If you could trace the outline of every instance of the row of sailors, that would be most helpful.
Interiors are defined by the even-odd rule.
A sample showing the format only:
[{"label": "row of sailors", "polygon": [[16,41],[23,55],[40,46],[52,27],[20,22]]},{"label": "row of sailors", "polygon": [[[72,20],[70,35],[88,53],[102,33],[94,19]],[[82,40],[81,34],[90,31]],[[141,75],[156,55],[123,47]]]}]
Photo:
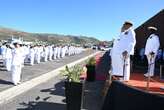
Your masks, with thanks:
[{"label": "row of sailors", "polygon": [[47,46],[20,46],[19,42],[13,43],[14,47],[12,49],[9,45],[3,46],[1,47],[2,51],[2,56],[3,56],[5,60],[5,64],[8,71],[11,71],[11,75],[13,84],[16,85],[20,84],[21,78],[22,64],[27,60],[25,59],[30,59],[30,64],[33,65],[35,60],[36,60],[37,63],[41,63],[40,62],[42,56],[44,59],[44,61],[50,60],[58,58],[62,58],[66,55],[72,55],[80,53],[83,51],[82,47],[66,46],[51,46],[53,45]]},{"label": "row of sailors", "polygon": [[[18,58],[22,60],[22,64],[29,62],[31,64],[29,65],[34,65],[34,62],[38,63],[36,64],[40,63],[40,62],[43,57],[43,61],[45,61],[45,62],[49,60],[50,61],[57,59],[63,58],[67,55],[70,56],[72,55],[81,53],[83,50],[83,48],[82,47],[68,46],[55,46],[51,45],[45,46],[38,45],[36,46],[22,46],[20,47],[21,53],[20,58]],[[8,72],[9,71],[11,70],[12,60],[12,55],[13,57],[12,52],[14,49],[11,48],[10,45],[5,45],[7,46],[3,46],[1,47],[2,53],[1,51],[2,55],[3,60],[4,58],[4,63]]]}]

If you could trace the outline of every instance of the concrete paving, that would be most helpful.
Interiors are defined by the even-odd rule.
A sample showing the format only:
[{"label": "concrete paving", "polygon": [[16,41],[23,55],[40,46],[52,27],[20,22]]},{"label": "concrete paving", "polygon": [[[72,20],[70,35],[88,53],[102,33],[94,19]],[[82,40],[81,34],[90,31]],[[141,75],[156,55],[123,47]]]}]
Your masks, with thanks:
[{"label": "concrete paving", "polygon": [[[61,75],[59,75],[57,76],[52,78],[46,82],[43,83],[39,85],[20,95],[16,97],[4,104],[1,104],[0,106],[0,110],[66,110],[65,95],[64,88],[64,84],[63,79]],[[101,92],[104,82],[102,81],[97,81],[93,82],[85,82],[84,93],[83,105],[81,110],[101,110],[102,100]]]},{"label": "concrete paving", "polygon": [[65,98],[64,93],[64,84],[62,80],[62,78],[59,74],[59,76],[54,77],[48,81],[37,86],[22,94],[16,97],[4,104],[1,104],[0,106],[0,110],[66,110]]}]

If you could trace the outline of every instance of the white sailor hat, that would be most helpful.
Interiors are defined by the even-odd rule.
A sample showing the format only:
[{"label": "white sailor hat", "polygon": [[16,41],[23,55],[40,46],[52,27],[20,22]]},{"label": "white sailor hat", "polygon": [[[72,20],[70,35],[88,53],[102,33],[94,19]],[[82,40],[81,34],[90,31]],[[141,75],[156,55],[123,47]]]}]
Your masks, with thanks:
[{"label": "white sailor hat", "polygon": [[149,26],[148,29],[148,30],[152,30],[157,31],[157,28],[153,26]]}]

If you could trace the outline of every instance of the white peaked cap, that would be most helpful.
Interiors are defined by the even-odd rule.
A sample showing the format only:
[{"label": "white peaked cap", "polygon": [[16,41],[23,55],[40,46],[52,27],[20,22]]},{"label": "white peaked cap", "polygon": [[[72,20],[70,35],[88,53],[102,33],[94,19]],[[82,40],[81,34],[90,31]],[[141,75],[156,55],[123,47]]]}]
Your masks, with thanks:
[{"label": "white peaked cap", "polygon": [[150,26],[149,25],[148,30],[153,30],[157,31],[157,28],[152,26]]}]

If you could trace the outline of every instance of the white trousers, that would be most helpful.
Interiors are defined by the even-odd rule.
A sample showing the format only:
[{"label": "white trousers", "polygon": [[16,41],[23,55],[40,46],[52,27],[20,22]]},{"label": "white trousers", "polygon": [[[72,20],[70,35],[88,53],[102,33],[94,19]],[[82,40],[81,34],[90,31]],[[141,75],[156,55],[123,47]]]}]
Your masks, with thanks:
[{"label": "white trousers", "polygon": [[57,58],[61,58],[60,55],[62,53],[58,52],[57,54]]},{"label": "white trousers", "polygon": [[7,71],[11,71],[11,67],[12,59],[10,58],[6,58],[5,61],[5,63]]},{"label": "white trousers", "polygon": [[120,56],[122,55],[114,55],[112,58],[112,75],[119,76],[123,76],[124,74],[124,78],[122,78],[126,81],[128,81],[130,78],[130,57],[128,57],[125,61],[125,63],[122,57]]},{"label": "white trousers", "polygon": [[148,64],[148,68],[147,73],[148,73],[152,76],[154,76],[154,75],[155,61],[156,56],[155,54],[153,58],[151,58],[151,55],[147,55]]},{"label": "white trousers", "polygon": [[49,59],[51,62],[52,58],[53,53],[49,53]]},{"label": "white trousers", "polygon": [[21,67],[22,69],[21,65],[12,65],[11,72],[12,70],[12,82],[15,84],[19,83],[21,79]]},{"label": "white trousers", "polygon": [[30,59],[30,65],[34,65],[34,56],[31,56]]},{"label": "white trousers", "polygon": [[40,63],[41,56],[39,55],[41,54],[37,54],[36,57],[36,62],[39,63]]},{"label": "white trousers", "polygon": [[57,53],[54,53],[53,56],[54,61],[57,57]]},{"label": "white trousers", "polygon": [[65,52],[62,52],[62,53],[61,57],[64,58],[65,56]]},{"label": "white trousers", "polygon": [[48,57],[47,53],[46,55],[45,53],[44,59],[45,63],[47,61]]}]

